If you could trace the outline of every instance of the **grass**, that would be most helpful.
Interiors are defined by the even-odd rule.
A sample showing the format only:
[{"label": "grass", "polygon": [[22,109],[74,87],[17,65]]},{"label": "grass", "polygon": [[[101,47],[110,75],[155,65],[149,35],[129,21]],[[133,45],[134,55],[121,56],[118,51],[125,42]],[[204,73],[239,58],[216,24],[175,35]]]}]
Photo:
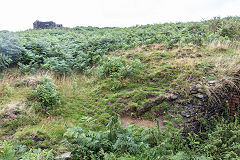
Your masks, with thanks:
[{"label": "grass", "polygon": [[[19,140],[26,135],[33,135],[40,132],[49,137],[50,145],[56,150],[61,151],[65,149],[59,142],[64,139],[63,135],[67,128],[80,125],[83,129],[101,130],[106,126],[111,116],[117,113],[124,115],[128,114],[133,117],[137,109],[142,107],[145,104],[151,102],[159,95],[167,95],[172,93],[189,98],[189,87],[193,84],[202,84],[203,87],[208,81],[215,80],[219,80],[225,78],[231,79],[232,73],[234,71],[240,70],[240,50],[237,48],[233,48],[227,45],[210,44],[206,47],[201,48],[194,46],[169,50],[165,48],[160,44],[154,44],[139,47],[128,51],[113,52],[108,56],[119,56],[123,55],[127,57],[127,60],[134,59],[140,59],[146,66],[141,82],[135,82],[125,78],[125,82],[129,85],[114,91],[108,90],[108,79],[100,79],[94,75],[90,76],[83,74],[74,74],[67,77],[65,76],[59,77],[49,72],[43,71],[31,76],[19,74],[16,70],[8,70],[4,72],[0,84],[1,89],[6,82],[11,92],[9,95],[5,92],[1,92],[0,101],[1,106],[7,105],[13,101],[28,101],[27,98],[31,91],[31,87],[24,86],[20,87],[14,87],[15,83],[20,80],[25,78],[32,77],[38,78],[44,75],[51,77],[54,83],[57,85],[62,96],[62,104],[54,110],[53,114],[46,116],[36,114],[33,120],[30,115],[34,115],[31,103],[27,108],[25,114],[20,115],[26,121],[4,121],[8,128],[1,126],[0,131],[4,133],[0,139],[5,139],[7,135]],[[183,123],[179,113],[183,108],[164,101],[164,103],[154,107],[142,117],[148,119],[154,119],[153,113],[159,110],[159,108],[163,109],[164,113],[161,118],[176,123]],[[34,120],[37,123],[29,123]],[[12,128],[11,132],[7,129]],[[28,142],[21,141],[23,144]]]}]

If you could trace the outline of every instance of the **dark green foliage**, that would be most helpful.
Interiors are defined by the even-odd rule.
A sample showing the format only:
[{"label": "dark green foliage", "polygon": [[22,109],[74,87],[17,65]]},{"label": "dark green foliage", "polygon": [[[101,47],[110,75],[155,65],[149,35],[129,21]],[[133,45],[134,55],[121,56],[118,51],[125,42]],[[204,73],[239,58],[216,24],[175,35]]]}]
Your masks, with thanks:
[{"label": "dark green foliage", "polygon": [[206,145],[203,145],[202,148],[199,148],[200,152],[205,153],[206,155],[215,159],[239,159],[240,157],[240,128],[239,121],[236,120],[234,123],[229,123],[223,120],[222,122],[218,123],[212,132],[208,133],[208,138],[202,142],[202,143]]},{"label": "dark green foliage", "polygon": [[95,158],[103,158],[103,156],[101,152],[116,152],[123,153],[128,152],[132,154],[140,153],[144,151],[144,149],[148,147],[148,146],[144,144],[140,141],[139,137],[134,137],[134,132],[129,128],[123,129],[125,128],[121,128],[119,121],[119,117],[118,116],[114,116],[111,120],[107,127],[109,129],[108,130],[101,132],[97,132],[89,131],[86,133],[79,127],[70,128],[65,134],[65,138],[66,136],[68,138],[68,142],[72,151],[74,157],[72,158],[77,159],[90,159],[94,157]]},{"label": "dark green foliage", "polygon": [[34,149],[27,151],[25,147],[21,145],[15,144],[14,145],[8,142],[9,141],[3,141],[5,142],[0,142],[1,149],[0,152],[0,160],[53,160],[54,158],[52,150],[50,150]]},{"label": "dark green foliage", "polygon": [[56,72],[54,73],[57,73],[61,75],[68,75],[72,73],[71,67],[69,65],[66,60],[61,60],[55,57],[51,57],[51,58],[44,60],[45,65],[44,63],[43,68],[46,69]]},{"label": "dark green foliage", "polygon": [[37,63],[33,63],[31,62],[28,64],[23,64],[20,62],[19,61],[18,65],[21,72],[25,74],[31,74],[36,72],[39,66]]},{"label": "dark green foliage", "polygon": [[0,53],[0,70],[5,69],[11,64],[12,60],[11,58],[8,57],[10,56],[3,54]]},{"label": "dark green foliage", "polygon": [[[127,82],[126,79],[128,79],[132,82],[141,82],[142,78],[142,76],[144,73],[145,66],[141,61],[137,59],[128,61],[127,60],[125,57],[110,57],[104,56],[100,62],[99,63],[98,67],[96,68],[96,72],[97,76],[103,79],[107,79],[107,83],[109,84],[111,90],[116,90],[121,88],[125,86]],[[125,81],[125,85],[124,83]]]},{"label": "dark green foliage", "polygon": [[1,146],[0,155],[0,159],[3,160],[17,160],[15,153],[16,155],[14,148],[13,150],[13,146],[6,141],[5,141],[0,144]]},{"label": "dark green foliage", "polygon": [[18,58],[21,56],[24,51],[24,49],[19,40],[16,34],[12,33],[5,32],[1,32],[0,35],[0,70],[7,68],[8,66],[12,64],[16,64],[18,62]]},{"label": "dark green foliage", "polygon": [[239,150],[240,146],[239,137],[239,126],[238,121],[232,122],[223,121],[218,123],[216,127],[212,127],[211,131],[202,132],[198,135],[194,134],[184,138],[181,134],[181,130],[176,130],[170,124],[163,132],[160,128],[154,129],[137,129],[133,127],[122,128],[120,121],[118,116],[114,116],[110,121],[105,131],[97,132],[90,131],[84,132],[81,127],[69,128],[65,135],[74,159],[119,159],[123,158],[140,159],[150,159],[159,160],[163,159],[182,160],[200,160],[223,159],[239,159]]},{"label": "dark green foliage", "polygon": [[238,18],[234,17],[229,17],[222,19],[219,17],[215,17],[215,18],[207,22],[208,25],[210,30],[211,31],[220,35],[220,36],[232,39],[239,39],[240,37],[240,20]]},{"label": "dark green foliage", "polygon": [[3,54],[4,54],[10,57],[15,60],[21,56],[23,51],[25,51],[17,34],[15,33],[0,33],[0,53]]},{"label": "dark green foliage", "polygon": [[[139,45],[158,43],[165,44],[166,48],[170,49],[178,45],[182,46],[190,44],[194,44],[200,46],[206,42],[210,42],[214,40],[226,40],[231,41],[240,38],[239,29],[240,22],[239,17],[228,17],[222,19],[216,18],[212,20],[200,22],[178,23],[170,23],[140,26],[125,28],[108,28],[86,27],[78,27],[71,29],[58,29],[36,30],[29,30],[24,32],[12,33],[0,33],[0,53],[6,55],[13,60],[11,63],[19,65],[23,72],[32,72],[41,67],[51,70],[61,75],[66,74],[71,74],[72,71],[80,72],[86,69],[89,65],[90,67],[98,63],[102,56],[107,54],[112,51],[132,48]],[[3,66],[7,67],[8,64]]]},{"label": "dark green foliage", "polygon": [[38,85],[37,86],[36,90],[33,90],[33,98],[37,99],[38,103],[35,105],[35,109],[40,112],[47,113],[52,110],[53,110],[54,106],[55,106],[58,104],[60,104],[60,94],[58,90],[57,91],[57,86],[50,81],[52,80],[46,77],[44,77],[40,80],[40,84]]}]

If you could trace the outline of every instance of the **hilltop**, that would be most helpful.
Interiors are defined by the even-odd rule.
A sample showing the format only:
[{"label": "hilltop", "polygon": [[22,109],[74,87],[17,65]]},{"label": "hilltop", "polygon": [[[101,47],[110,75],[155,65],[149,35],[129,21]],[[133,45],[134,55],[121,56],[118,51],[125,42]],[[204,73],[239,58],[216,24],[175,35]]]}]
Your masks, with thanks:
[{"label": "hilltop", "polygon": [[217,18],[207,21],[183,23],[170,23],[138,26],[126,28],[109,28],[85,27],[27,30],[22,32],[0,32],[0,59],[1,79],[0,134],[1,146],[0,159],[28,159],[35,158],[50,159],[62,153],[71,152],[72,159],[232,159],[239,159],[240,133],[238,118],[228,115],[235,113],[239,116],[240,111],[229,112],[229,100],[233,93],[239,94],[240,50],[240,17],[228,17],[223,19]]}]

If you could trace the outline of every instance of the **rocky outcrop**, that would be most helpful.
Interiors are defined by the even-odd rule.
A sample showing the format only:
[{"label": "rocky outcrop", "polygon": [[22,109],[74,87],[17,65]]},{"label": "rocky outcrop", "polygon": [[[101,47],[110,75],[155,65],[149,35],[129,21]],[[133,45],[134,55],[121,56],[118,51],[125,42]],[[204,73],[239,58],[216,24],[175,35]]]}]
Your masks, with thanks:
[{"label": "rocky outcrop", "polygon": [[145,113],[151,110],[151,108],[160,104],[163,102],[171,102],[177,99],[178,98],[177,95],[171,94],[167,95],[161,95],[157,97],[152,101],[144,104],[143,107],[139,108],[137,111],[137,115],[138,117],[143,115]]},{"label": "rocky outcrop", "polygon": [[203,87],[199,84],[191,86],[190,89],[190,95],[194,97],[193,100],[186,104],[186,109],[182,112],[182,116],[186,118],[187,120],[185,123],[185,132],[191,131],[195,132],[199,132],[203,127],[204,126],[202,121],[209,121],[216,117],[217,116],[223,114],[225,110],[230,108],[226,108],[228,102],[231,94],[237,92],[239,84],[239,79],[236,79],[231,81],[226,80],[216,81],[210,81]]}]

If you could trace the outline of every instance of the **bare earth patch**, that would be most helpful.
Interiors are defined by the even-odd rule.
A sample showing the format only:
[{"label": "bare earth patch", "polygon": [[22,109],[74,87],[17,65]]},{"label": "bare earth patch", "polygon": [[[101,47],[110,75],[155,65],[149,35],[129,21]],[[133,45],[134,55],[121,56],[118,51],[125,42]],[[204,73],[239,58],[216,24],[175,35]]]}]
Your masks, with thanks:
[{"label": "bare earth patch", "polygon": [[26,108],[26,104],[24,102],[18,101],[12,101],[12,102],[0,108],[0,115],[3,115],[4,117],[15,118],[16,118],[17,115],[20,114],[21,110],[24,110],[22,109]]},{"label": "bare earth patch", "polygon": [[[126,127],[131,124],[135,124],[134,125],[143,127],[148,128],[155,128],[157,125],[155,121],[146,120],[137,118],[133,118],[130,116],[124,116],[120,117],[122,127]],[[160,117],[156,120],[158,120],[159,128],[161,129],[165,129],[167,125],[165,124],[169,123],[169,120],[165,120],[161,117]],[[174,128],[178,128],[180,127],[176,124],[174,124]]]},{"label": "bare earth patch", "polygon": [[151,128],[156,127],[156,123],[152,121],[148,120],[140,119],[135,119],[129,116],[124,116],[120,118],[121,120],[121,125],[124,127],[128,126],[130,124],[134,124],[138,126],[146,127],[147,128]]}]

